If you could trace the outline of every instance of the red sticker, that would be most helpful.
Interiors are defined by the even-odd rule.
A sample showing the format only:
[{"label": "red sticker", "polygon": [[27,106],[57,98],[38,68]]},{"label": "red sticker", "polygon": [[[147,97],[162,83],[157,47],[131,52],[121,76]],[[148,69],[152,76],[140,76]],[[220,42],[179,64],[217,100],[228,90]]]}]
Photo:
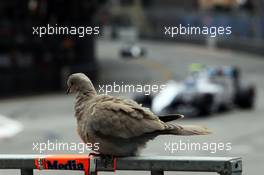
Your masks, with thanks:
[{"label": "red sticker", "polygon": [[85,175],[89,175],[90,157],[86,155],[48,155],[35,159],[35,163],[36,169],[43,170],[75,170],[84,171],[85,173]]}]

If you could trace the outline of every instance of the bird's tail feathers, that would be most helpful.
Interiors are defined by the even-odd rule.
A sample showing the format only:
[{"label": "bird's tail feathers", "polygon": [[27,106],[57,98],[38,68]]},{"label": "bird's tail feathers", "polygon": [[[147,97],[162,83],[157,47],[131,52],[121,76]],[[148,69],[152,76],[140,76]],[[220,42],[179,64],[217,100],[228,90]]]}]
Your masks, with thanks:
[{"label": "bird's tail feathers", "polygon": [[180,135],[207,135],[213,133],[206,127],[195,125],[176,125],[170,124],[170,129],[167,130],[169,134]]}]

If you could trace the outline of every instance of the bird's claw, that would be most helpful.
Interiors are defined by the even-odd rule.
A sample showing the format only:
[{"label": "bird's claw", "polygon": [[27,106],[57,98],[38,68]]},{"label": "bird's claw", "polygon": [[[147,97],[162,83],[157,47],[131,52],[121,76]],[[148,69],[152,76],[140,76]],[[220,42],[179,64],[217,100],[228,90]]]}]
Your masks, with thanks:
[{"label": "bird's claw", "polygon": [[101,160],[103,167],[107,169],[111,169],[115,170],[115,158],[114,156],[101,154],[95,153],[90,153],[89,156],[90,158],[90,156],[99,157]]}]

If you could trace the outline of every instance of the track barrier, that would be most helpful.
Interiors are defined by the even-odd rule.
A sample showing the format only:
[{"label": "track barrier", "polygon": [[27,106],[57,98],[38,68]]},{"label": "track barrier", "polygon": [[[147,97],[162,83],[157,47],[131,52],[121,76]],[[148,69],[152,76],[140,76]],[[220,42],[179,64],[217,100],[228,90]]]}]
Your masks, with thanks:
[{"label": "track barrier", "polygon": [[196,172],[215,172],[221,175],[242,175],[242,162],[241,158],[231,157],[195,157],[173,156],[164,156],[142,157],[126,157],[109,159],[113,161],[106,161],[107,159],[102,158],[99,156],[77,155],[8,155],[2,154],[0,157],[0,169],[20,169],[22,175],[33,175],[33,169],[46,170],[68,170],[85,171],[85,175],[96,175],[98,171],[111,171],[120,170],[135,171],[133,170],[142,171],[150,171],[152,175],[164,175],[164,171],[173,171]]}]

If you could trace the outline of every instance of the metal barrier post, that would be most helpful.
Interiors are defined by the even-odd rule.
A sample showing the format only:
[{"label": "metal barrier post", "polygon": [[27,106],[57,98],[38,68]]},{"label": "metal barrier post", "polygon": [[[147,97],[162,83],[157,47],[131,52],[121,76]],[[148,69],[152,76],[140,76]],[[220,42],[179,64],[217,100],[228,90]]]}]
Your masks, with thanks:
[{"label": "metal barrier post", "polygon": [[21,175],[33,175],[33,169],[21,169]]},{"label": "metal barrier post", "polygon": [[162,171],[151,171],[151,175],[164,175],[164,172]]}]

